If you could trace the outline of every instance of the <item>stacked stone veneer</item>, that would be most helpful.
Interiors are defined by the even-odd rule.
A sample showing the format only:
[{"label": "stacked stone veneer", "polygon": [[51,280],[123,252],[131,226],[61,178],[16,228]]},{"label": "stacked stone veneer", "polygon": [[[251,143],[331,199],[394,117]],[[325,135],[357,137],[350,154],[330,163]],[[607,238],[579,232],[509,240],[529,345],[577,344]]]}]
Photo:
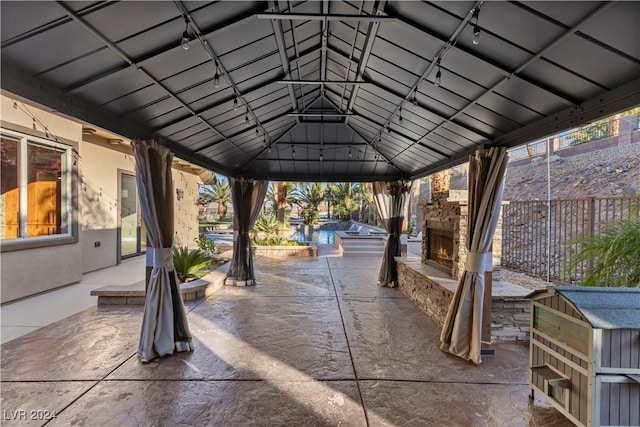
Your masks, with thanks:
[{"label": "stacked stone veneer", "polygon": [[[444,324],[449,306],[453,297],[456,281],[433,276],[425,265],[409,259],[397,258],[399,288],[404,293],[420,308],[442,327]],[[508,342],[528,342],[531,318],[530,310],[531,302],[527,297],[514,297],[492,296],[492,314],[491,339],[493,343]]]},{"label": "stacked stone veneer", "polygon": [[[467,254],[466,243],[466,238],[468,230],[468,190],[449,190],[433,193],[431,203],[422,204],[423,212],[423,222],[422,263],[429,262],[427,257],[428,239],[427,228],[436,228],[453,231],[453,265],[450,273],[453,278],[458,279],[464,269]],[[500,215],[493,241],[493,280],[499,280],[502,246],[502,215]]]}]

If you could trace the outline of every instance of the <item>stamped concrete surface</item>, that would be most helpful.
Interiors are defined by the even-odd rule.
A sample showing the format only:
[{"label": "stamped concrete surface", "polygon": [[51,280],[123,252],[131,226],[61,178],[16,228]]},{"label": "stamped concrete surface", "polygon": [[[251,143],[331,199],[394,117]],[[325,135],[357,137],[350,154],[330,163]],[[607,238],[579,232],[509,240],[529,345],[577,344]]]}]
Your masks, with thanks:
[{"label": "stamped concrete surface", "polygon": [[142,307],[126,306],[94,307],[2,345],[0,366],[2,425],[98,425],[146,426],[151,425],[230,426],[566,426],[572,425],[553,408],[529,400],[527,380],[528,347],[513,345],[496,345],[496,355],[486,357],[478,367],[439,351],[439,327],[396,289],[378,289],[376,281],[380,258],[346,258],[329,256],[315,258],[257,259],[257,286],[244,288],[226,287],[207,299],[190,303],[187,308],[195,350],[142,364],[135,357],[142,315]]}]

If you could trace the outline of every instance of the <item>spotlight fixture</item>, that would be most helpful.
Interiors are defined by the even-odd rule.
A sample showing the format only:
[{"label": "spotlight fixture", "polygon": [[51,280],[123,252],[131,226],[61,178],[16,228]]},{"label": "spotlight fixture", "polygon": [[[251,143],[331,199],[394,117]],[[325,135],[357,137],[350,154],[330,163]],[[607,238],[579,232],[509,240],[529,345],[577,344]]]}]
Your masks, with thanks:
[{"label": "spotlight fixture", "polygon": [[389,125],[387,125],[386,128],[387,133],[391,133],[391,129]]},{"label": "spotlight fixture", "polygon": [[181,44],[184,50],[188,50],[190,46],[189,43],[190,39],[188,30],[189,24],[188,18],[186,16],[184,17],[185,23],[185,29],[182,35]]},{"label": "spotlight fixture", "polygon": [[438,69],[435,78],[434,84],[437,88],[438,87],[441,85],[441,75],[442,77],[441,70],[441,65],[440,67],[441,59],[439,58],[438,57],[437,64]]},{"label": "spotlight fixture", "polygon": [[473,31],[473,37],[472,41],[474,45],[478,45],[480,42],[480,35],[481,33],[480,28],[478,24],[480,8],[476,8],[473,14],[473,18],[475,18],[475,23]]},{"label": "spotlight fixture", "polygon": [[351,146],[349,146],[348,157],[350,160],[352,157],[352,151]]},{"label": "spotlight fixture", "polygon": [[323,154],[321,150],[319,157],[320,162],[323,162]]},{"label": "spotlight fixture", "polygon": [[270,155],[272,152],[272,148],[270,144],[268,147],[268,150],[267,150]]},{"label": "spotlight fixture", "polygon": [[416,88],[413,95],[412,102],[413,106],[417,107],[419,106],[417,98],[417,86]]},{"label": "spotlight fixture", "polygon": [[402,111],[402,106],[400,106],[399,111],[399,119],[398,117],[399,124],[401,124],[402,126],[403,122]]},{"label": "spotlight fixture", "polygon": [[291,148],[292,146],[292,158],[295,158],[296,157],[295,148],[292,144]]},{"label": "spotlight fixture", "polygon": [[257,137],[259,134],[259,129],[256,127],[255,132]]},{"label": "spotlight fixture", "polygon": [[247,111],[245,114],[245,124],[248,125],[250,124],[248,113]]},{"label": "spotlight fixture", "polygon": [[233,104],[233,110],[237,110],[239,102],[238,103],[238,99],[237,95],[234,99]]}]

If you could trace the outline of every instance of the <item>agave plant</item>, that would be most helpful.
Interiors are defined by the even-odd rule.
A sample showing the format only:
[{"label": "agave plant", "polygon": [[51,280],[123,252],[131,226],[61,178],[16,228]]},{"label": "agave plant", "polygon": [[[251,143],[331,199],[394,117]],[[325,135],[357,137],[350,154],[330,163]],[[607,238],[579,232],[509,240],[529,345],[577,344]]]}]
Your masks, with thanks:
[{"label": "agave plant", "polygon": [[174,247],[172,251],[173,257],[174,268],[178,277],[181,282],[185,282],[199,278],[207,274],[208,268],[212,262],[212,258],[202,251],[198,249],[191,250],[186,247]]},{"label": "agave plant", "polygon": [[592,264],[581,284],[587,286],[634,287],[640,287],[640,214],[635,213],[630,215],[625,219],[612,223],[603,229],[599,234],[583,238],[572,243],[578,246],[578,252],[568,265],[569,272],[578,269],[583,263]]}]

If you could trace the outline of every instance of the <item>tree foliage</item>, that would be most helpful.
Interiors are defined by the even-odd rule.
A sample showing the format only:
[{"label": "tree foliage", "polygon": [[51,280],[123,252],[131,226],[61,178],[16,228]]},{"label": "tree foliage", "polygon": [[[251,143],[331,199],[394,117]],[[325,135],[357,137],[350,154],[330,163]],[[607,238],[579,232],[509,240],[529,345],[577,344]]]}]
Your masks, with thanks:
[{"label": "tree foliage", "polygon": [[214,202],[218,203],[218,214],[220,219],[227,219],[228,205],[231,201],[231,191],[229,183],[226,181],[219,181],[214,184],[209,186],[203,186],[203,191],[201,191],[199,199],[209,200],[209,203]]},{"label": "tree foliage", "polygon": [[316,225],[319,219],[318,206],[324,201],[324,192],[321,183],[304,183],[297,185],[293,192],[293,195],[295,199],[295,203],[299,205],[302,209],[301,213],[305,225]]},{"label": "tree foliage", "polygon": [[608,225],[599,234],[582,238],[571,243],[578,247],[577,255],[568,264],[569,271],[573,271],[579,268],[585,263],[591,266],[581,284],[587,286],[634,287],[640,287],[640,214],[636,212],[626,218]]}]

